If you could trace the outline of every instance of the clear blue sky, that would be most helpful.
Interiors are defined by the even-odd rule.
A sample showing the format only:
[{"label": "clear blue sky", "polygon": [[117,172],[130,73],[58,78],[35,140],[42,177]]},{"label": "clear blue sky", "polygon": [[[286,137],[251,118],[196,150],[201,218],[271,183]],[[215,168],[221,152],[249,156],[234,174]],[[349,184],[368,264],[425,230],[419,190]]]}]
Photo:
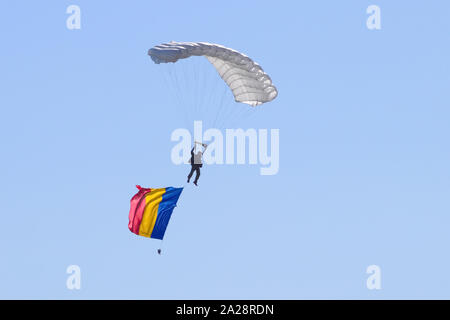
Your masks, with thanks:
[{"label": "clear blue sky", "polygon": [[[354,1],[83,1],[3,1],[0,6],[1,59],[0,96],[0,298],[113,299],[174,299],[257,298],[272,299],[334,298],[379,299],[404,298],[449,298],[450,186],[450,89],[449,1]],[[211,166],[203,169],[199,189],[189,184],[182,194],[167,231],[162,256],[157,256],[158,241],[135,236],[127,229],[129,204],[137,183],[148,187],[183,186],[189,167],[172,165],[170,133],[182,125],[147,53],[149,47],[172,40],[216,42],[242,51],[259,62],[279,89],[279,98],[263,107],[243,128],[280,128],[280,169],[277,176],[260,176],[258,166]],[[66,288],[66,268],[73,263],[82,267],[82,290],[73,292]],[[382,290],[370,292],[365,286],[367,265],[380,265],[382,273]],[[380,5],[382,30],[372,32],[366,28],[366,8],[372,4]],[[65,9],[72,4],[80,5],[82,30],[67,30]]]}]

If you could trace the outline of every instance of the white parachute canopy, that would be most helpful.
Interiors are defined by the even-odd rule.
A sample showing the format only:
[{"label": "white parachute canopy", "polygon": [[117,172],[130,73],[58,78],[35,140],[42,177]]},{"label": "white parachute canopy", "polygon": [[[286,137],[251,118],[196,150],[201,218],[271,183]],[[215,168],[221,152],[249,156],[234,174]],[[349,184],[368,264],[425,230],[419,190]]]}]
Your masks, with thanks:
[{"label": "white parachute canopy", "polygon": [[173,62],[174,63],[181,59],[185,59],[194,56],[204,56],[215,68],[220,76],[232,91],[235,101],[247,104],[251,106],[256,106],[274,100],[278,93],[269,75],[264,72],[260,65],[255,62],[247,56],[235,50],[216,44],[201,42],[171,42],[155,46],[148,51],[148,54],[156,64]]}]

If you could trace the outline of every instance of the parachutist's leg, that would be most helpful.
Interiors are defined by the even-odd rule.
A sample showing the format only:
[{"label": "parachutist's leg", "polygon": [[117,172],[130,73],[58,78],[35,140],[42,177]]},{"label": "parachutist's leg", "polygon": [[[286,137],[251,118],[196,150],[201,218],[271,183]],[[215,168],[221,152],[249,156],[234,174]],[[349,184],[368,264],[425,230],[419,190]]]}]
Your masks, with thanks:
[{"label": "parachutist's leg", "polygon": [[188,182],[187,180],[188,184],[195,170],[194,165],[193,167],[192,165],[191,170],[188,176]]},{"label": "parachutist's leg", "polygon": [[200,168],[198,167],[194,170],[196,171],[196,175],[194,183],[197,183],[200,175]]}]

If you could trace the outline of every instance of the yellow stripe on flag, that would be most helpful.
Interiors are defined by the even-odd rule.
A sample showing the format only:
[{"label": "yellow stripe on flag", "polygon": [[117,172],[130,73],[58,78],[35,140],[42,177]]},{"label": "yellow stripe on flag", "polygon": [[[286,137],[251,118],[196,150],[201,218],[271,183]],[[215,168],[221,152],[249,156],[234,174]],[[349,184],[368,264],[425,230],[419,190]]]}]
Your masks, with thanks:
[{"label": "yellow stripe on flag", "polygon": [[145,196],[146,205],[144,211],[142,219],[139,230],[139,235],[147,237],[150,237],[152,233],[157,217],[159,206],[162,200],[162,197],[166,190],[165,188],[161,188],[157,189],[152,189],[152,191]]}]

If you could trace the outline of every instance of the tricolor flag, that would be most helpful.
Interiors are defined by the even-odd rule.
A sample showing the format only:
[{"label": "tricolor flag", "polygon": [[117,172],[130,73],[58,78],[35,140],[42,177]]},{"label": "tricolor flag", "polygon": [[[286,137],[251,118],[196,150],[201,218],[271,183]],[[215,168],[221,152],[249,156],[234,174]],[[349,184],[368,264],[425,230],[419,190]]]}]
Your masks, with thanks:
[{"label": "tricolor flag", "polygon": [[175,207],[183,188],[174,188],[172,187],[153,189],[136,186],[139,190],[137,194],[131,199],[131,203],[129,215],[129,226],[130,231],[138,235],[162,240],[172,213]]}]

